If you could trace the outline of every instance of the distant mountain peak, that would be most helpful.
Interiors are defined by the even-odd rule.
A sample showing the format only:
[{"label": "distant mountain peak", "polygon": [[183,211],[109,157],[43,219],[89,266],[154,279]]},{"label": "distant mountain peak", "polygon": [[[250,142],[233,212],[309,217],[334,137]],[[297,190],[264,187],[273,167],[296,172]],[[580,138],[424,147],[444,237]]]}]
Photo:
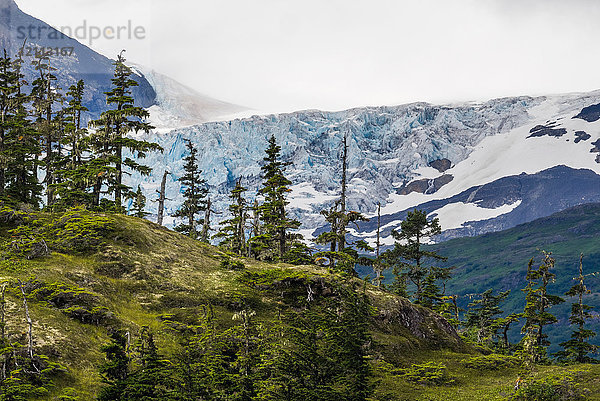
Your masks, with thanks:
[{"label": "distant mountain peak", "polygon": [[[98,115],[105,107],[105,97],[104,92],[110,89],[114,69],[112,60],[96,52],[72,38],[59,32],[55,28],[40,20],[22,11],[13,0],[0,0],[0,51],[4,48],[10,56],[16,56],[25,42],[23,71],[30,83],[32,77],[37,74],[31,63],[37,53],[43,48],[45,52],[52,51],[49,56],[52,66],[57,69],[58,87],[65,91],[73,84],[82,79],[86,82],[86,88],[84,95],[84,101],[89,110],[92,117]],[[133,94],[139,104],[144,107],[149,107],[155,103],[156,94],[151,86],[143,76],[134,76],[139,86],[133,89]]]},{"label": "distant mountain peak", "polygon": [[167,76],[141,65],[130,63],[132,68],[148,80],[156,92],[156,104],[148,109],[152,125],[161,130],[167,130],[200,124],[206,122],[227,119],[240,113],[249,111],[248,108],[219,100],[203,94]]}]

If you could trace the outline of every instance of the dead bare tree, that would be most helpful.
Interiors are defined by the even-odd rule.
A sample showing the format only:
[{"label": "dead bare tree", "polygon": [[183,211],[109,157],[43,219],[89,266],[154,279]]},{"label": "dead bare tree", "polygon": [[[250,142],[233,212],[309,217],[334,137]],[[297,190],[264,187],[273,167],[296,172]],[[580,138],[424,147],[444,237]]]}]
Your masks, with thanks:
[{"label": "dead bare tree", "polygon": [[209,242],[209,231],[211,230],[210,225],[210,223],[211,213],[220,214],[221,214],[214,210],[212,210],[212,203],[210,197],[209,199],[208,197],[205,211],[205,215],[201,232],[200,239],[203,242]]},{"label": "dead bare tree", "polygon": [[22,281],[19,278],[18,281],[23,298],[23,302],[25,313],[26,318],[28,326],[28,340],[27,353],[32,362],[32,364],[37,371],[37,368],[33,362],[33,323],[29,313],[29,310],[27,300]]},{"label": "dead bare tree", "polygon": [[380,248],[381,244],[380,239],[381,217],[380,212],[381,206],[378,201],[377,217],[377,221],[376,244],[376,257],[374,265],[374,269],[376,274],[376,279],[375,279],[377,287],[381,287],[382,275],[382,265],[380,259]]},{"label": "dead bare tree", "polygon": [[162,178],[160,190],[155,191],[159,194],[158,204],[157,221],[158,225],[163,225],[163,221],[165,202],[169,198],[166,198],[166,181],[167,177],[171,172],[165,171]]}]

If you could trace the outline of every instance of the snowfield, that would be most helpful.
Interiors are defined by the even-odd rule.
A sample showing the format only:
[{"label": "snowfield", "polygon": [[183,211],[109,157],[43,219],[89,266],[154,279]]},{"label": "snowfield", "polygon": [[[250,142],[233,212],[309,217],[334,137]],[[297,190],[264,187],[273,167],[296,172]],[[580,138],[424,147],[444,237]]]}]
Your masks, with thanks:
[{"label": "snowfield", "polygon": [[[260,184],[260,166],[269,136],[274,134],[282,148],[283,158],[291,163],[286,173],[293,183],[289,197],[291,211],[302,223],[302,232],[308,236],[325,223],[319,211],[332,205],[339,193],[341,139],[347,134],[349,146],[348,207],[374,217],[378,201],[382,204],[382,215],[389,215],[435,200],[447,199],[468,189],[521,173],[533,174],[558,165],[588,169],[600,175],[600,167],[592,143],[600,139],[600,120],[591,122],[571,118],[587,106],[600,103],[600,91],[581,94],[496,99],[487,102],[439,106],[421,103],[390,107],[366,107],[337,112],[311,110],[275,115],[257,115],[225,121],[215,121],[168,130],[168,124],[184,124],[230,111],[227,104],[215,103],[206,107],[201,96],[160,75],[145,71],[145,75],[157,91],[159,105],[150,109],[154,123],[164,126],[143,138],[161,144],[165,150],[164,154],[150,154],[145,162],[155,168],[152,177],[143,180],[134,173],[128,183],[136,186],[140,181],[149,199],[155,199],[155,191],[165,169],[172,173],[167,184],[167,214],[173,213],[182,201],[180,186],[176,180],[182,173],[186,139],[192,140],[199,150],[201,167],[209,184],[213,203],[218,210],[226,211],[229,191],[239,177],[249,190],[246,195],[252,201]],[[445,230],[468,226],[468,222],[491,219],[510,213],[521,205],[518,199],[488,208],[469,200],[439,207],[435,212]],[[421,179],[433,180],[445,174],[454,178],[436,191],[416,192],[402,195],[398,192],[409,182]],[[561,136],[531,136],[531,129],[539,125],[567,131]],[[443,158],[449,159],[453,166],[443,173],[429,166],[430,162]],[[575,142],[575,131],[585,131],[591,138]],[[352,232],[371,241],[374,232]],[[149,211],[156,213],[156,203],[149,203]],[[179,107],[183,103],[187,104],[190,98],[197,99],[186,107]]]}]

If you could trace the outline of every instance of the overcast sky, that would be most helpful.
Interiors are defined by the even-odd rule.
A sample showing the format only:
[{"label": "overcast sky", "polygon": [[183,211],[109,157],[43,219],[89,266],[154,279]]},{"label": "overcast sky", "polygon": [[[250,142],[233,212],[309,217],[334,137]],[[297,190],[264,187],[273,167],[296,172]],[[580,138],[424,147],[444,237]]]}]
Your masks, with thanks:
[{"label": "overcast sky", "polygon": [[121,48],[126,48],[129,60],[147,65],[207,95],[263,111],[288,111],[309,108],[334,110],[365,105],[391,105],[416,101],[455,102],[525,94],[540,94],[594,90],[600,88],[600,1],[592,0],[213,0],[16,0],[21,9],[57,27],[66,26],[94,25],[102,27],[131,24],[145,28],[145,39],[121,40],[96,40],[91,47],[113,59]]}]

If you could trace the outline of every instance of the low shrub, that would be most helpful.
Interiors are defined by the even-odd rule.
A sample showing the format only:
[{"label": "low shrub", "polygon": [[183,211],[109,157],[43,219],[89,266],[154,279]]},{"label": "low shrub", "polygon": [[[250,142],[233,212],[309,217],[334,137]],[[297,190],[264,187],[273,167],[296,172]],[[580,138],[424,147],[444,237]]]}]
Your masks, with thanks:
[{"label": "low shrub", "polygon": [[410,368],[404,369],[399,369],[399,372],[407,381],[424,385],[442,385],[451,383],[455,381],[448,375],[446,366],[442,363],[429,362],[422,364],[412,364]]},{"label": "low shrub", "polygon": [[221,259],[220,266],[222,269],[231,270],[244,270],[245,266],[243,262],[229,258],[226,258],[222,260]]},{"label": "low shrub", "polygon": [[511,401],[577,401],[586,399],[586,393],[576,381],[572,372],[562,374],[554,374],[549,376],[531,379],[523,382],[523,383],[510,398]]}]

